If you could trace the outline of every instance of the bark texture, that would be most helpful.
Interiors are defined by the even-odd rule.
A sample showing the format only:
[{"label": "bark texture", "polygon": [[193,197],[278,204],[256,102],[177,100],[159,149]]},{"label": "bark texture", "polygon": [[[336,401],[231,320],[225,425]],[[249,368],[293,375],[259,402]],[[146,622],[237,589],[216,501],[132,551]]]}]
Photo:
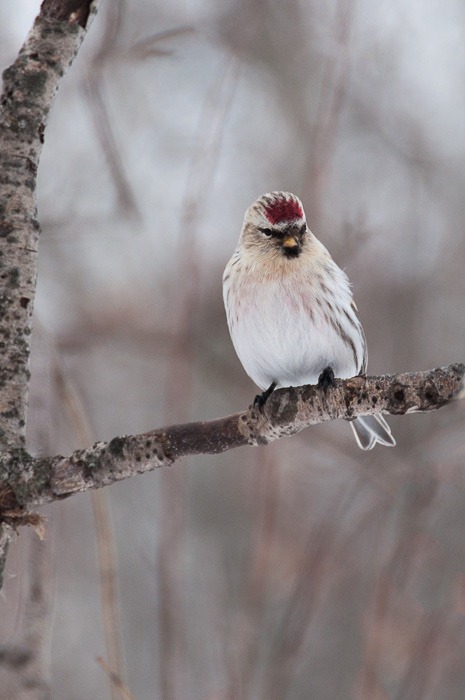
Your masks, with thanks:
[{"label": "bark texture", "polygon": [[[96,12],[96,3],[89,0],[46,0],[16,60],[3,74],[3,88],[0,100],[0,390],[0,447],[6,450],[21,450],[24,446],[28,399],[29,364],[31,323],[36,284],[39,229],[35,194],[37,169],[44,139],[44,132],[50,108],[60,82],[73,60],[85,36],[90,17]],[[6,548],[11,537],[11,528],[4,528],[0,533],[0,562],[4,557]]]},{"label": "bark texture", "polygon": [[239,446],[267,444],[284,436],[290,436],[312,425],[338,418],[350,420],[360,415],[383,413],[398,415],[414,412],[435,410],[464,395],[465,365],[456,364],[448,367],[422,372],[374,377],[357,377],[346,380],[338,380],[327,390],[314,386],[281,389],[273,393],[262,411],[252,407],[244,412],[209,421],[170,426],[142,434],[116,437],[109,442],[98,442],[87,449],[78,450],[67,456],[57,456],[45,459],[34,459],[22,448],[11,449],[0,454],[0,503],[3,507],[3,516],[9,524],[34,522],[34,515],[28,514],[26,509],[51,501],[67,497],[75,493],[101,487],[159,467],[170,466],[185,455],[216,454]]}]

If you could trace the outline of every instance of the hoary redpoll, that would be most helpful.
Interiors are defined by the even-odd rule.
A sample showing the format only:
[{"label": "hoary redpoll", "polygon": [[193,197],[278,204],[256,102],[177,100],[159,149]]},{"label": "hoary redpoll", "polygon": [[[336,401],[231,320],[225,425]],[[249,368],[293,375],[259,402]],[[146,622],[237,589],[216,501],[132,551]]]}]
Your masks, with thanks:
[{"label": "hoary redpoll", "polygon": [[[295,195],[285,192],[273,192],[262,196],[247,209],[238,245],[224,272],[223,292],[228,324],[235,350],[247,373],[264,392],[256,400],[262,405],[275,388],[329,382],[335,377],[346,378],[365,373],[367,365],[367,352],[365,336],[359,319],[347,276],[335,263],[326,249],[307,227],[302,203]],[[351,423],[358,445],[363,449],[371,449],[377,443],[388,446],[396,445],[385,418],[379,415],[357,417]]]}]

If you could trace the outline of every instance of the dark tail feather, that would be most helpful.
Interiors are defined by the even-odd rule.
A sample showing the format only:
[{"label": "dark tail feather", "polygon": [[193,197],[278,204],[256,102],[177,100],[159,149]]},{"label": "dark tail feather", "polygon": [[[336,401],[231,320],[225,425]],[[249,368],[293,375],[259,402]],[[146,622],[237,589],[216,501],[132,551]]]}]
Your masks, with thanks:
[{"label": "dark tail feather", "polygon": [[395,446],[396,442],[391,432],[389,425],[381,414],[362,416],[355,419],[350,423],[354,433],[358,446],[364,450],[369,450],[373,448],[376,443],[387,446]]}]

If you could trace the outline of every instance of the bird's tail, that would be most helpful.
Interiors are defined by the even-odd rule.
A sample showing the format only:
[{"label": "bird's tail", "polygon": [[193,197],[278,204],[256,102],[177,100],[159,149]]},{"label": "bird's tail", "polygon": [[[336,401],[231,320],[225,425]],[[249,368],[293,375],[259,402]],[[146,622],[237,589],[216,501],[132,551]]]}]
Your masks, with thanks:
[{"label": "bird's tail", "polygon": [[381,414],[356,417],[350,424],[353,430],[358,446],[364,450],[369,450],[373,448],[376,443],[387,446],[395,446],[396,442],[391,432],[389,425]]}]

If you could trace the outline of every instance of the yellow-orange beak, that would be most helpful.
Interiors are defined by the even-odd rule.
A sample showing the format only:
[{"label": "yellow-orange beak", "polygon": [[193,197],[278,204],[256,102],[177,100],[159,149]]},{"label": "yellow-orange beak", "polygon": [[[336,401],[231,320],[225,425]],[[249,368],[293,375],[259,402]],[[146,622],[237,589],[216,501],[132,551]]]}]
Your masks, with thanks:
[{"label": "yellow-orange beak", "polygon": [[299,243],[295,236],[289,235],[284,238],[282,242],[282,247],[288,249],[299,247]]}]

